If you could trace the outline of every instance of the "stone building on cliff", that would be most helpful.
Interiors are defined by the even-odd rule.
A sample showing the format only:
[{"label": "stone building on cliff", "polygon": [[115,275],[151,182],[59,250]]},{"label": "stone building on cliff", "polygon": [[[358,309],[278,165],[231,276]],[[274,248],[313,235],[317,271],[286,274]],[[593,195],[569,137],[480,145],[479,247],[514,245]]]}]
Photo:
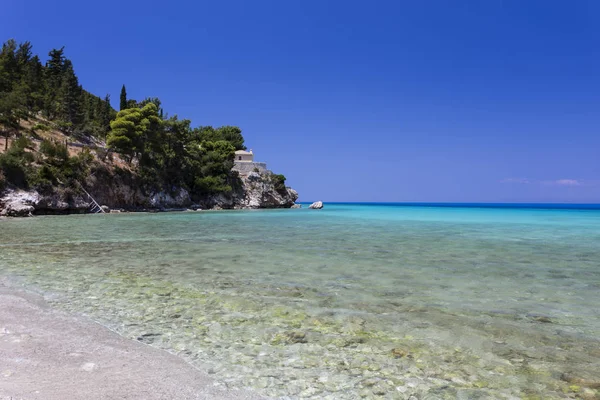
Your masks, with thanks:
[{"label": "stone building on cliff", "polygon": [[247,175],[252,172],[266,173],[268,171],[266,163],[262,162],[254,162],[254,154],[251,148],[249,151],[241,150],[236,151],[235,154],[234,165],[233,170],[237,171],[241,175]]}]

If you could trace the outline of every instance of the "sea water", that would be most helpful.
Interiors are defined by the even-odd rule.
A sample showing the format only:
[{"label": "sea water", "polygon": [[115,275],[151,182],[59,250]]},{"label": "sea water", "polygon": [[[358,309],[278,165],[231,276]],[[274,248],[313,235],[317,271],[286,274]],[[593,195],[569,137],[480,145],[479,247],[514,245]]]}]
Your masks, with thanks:
[{"label": "sea water", "polygon": [[56,216],[0,220],[0,273],[14,283],[42,293],[55,307],[88,316],[127,337],[170,351],[214,375],[218,383],[232,387],[248,387],[273,398],[421,398],[594,398],[600,386],[600,207],[472,205],[326,204],[324,210],[277,210]]}]

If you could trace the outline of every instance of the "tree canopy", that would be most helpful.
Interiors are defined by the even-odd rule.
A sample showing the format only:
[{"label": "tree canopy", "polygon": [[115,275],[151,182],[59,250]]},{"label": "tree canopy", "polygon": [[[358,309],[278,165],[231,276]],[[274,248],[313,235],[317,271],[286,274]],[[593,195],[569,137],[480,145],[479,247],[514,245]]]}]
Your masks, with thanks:
[{"label": "tree canopy", "polygon": [[[21,130],[21,120],[42,118],[67,135],[77,138],[107,139],[104,153],[117,152],[127,161],[145,186],[150,189],[185,187],[194,195],[231,192],[236,185],[237,175],[232,172],[235,150],[246,149],[241,129],[236,126],[203,126],[192,128],[191,121],[173,116],[169,118],[163,110],[161,100],[155,97],[147,97],[139,101],[128,98],[125,84],[121,88],[118,113],[111,107],[109,94],[102,98],[87,92],[80,83],[72,61],[66,57],[64,47],[50,50],[45,65],[32,51],[31,42],[18,43],[11,39],[4,43],[0,52],[0,129],[7,137]],[[29,156],[24,143],[0,156],[0,174],[11,184],[23,186],[37,182],[56,183],[74,175],[64,172],[82,163],[91,168],[94,164],[90,159],[71,161],[68,155],[57,158],[58,145],[44,142],[38,147],[42,155],[36,160]],[[88,170],[79,167],[78,178]]]}]

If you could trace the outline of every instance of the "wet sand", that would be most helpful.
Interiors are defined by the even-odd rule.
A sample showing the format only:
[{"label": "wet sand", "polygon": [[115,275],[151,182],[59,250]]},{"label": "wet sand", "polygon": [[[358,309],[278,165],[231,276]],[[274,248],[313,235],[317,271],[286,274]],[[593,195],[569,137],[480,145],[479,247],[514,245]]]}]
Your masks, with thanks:
[{"label": "wet sand", "polygon": [[27,292],[6,288],[0,283],[0,399],[88,400],[105,399],[255,399],[262,398],[254,393],[240,390],[229,390],[219,385],[207,374],[193,367],[178,357],[135,341],[128,340],[89,319],[72,315],[50,308],[40,296]]}]

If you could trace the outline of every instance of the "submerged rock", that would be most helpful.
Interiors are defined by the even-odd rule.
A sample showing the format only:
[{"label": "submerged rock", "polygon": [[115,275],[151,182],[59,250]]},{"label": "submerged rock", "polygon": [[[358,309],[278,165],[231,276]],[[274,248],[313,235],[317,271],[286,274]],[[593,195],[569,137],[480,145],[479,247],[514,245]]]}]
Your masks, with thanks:
[{"label": "submerged rock", "polygon": [[322,201],[318,201],[313,203],[309,206],[309,209],[322,209],[323,207],[323,203]]}]

